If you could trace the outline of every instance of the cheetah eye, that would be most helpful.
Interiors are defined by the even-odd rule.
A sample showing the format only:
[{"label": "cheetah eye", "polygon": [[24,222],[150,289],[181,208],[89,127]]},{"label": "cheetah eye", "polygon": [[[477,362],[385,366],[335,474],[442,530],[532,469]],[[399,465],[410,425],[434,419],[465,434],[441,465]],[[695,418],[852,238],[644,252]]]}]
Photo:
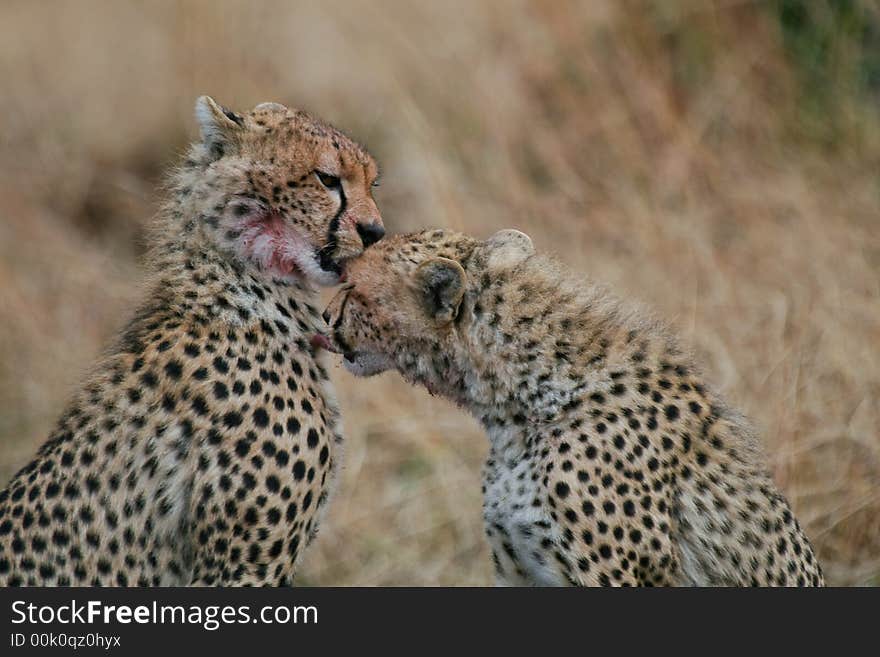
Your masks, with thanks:
[{"label": "cheetah eye", "polygon": [[319,171],[316,170],[315,173],[317,177],[322,184],[329,189],[338,189],[341,184],[340,178],[336,176]]}]

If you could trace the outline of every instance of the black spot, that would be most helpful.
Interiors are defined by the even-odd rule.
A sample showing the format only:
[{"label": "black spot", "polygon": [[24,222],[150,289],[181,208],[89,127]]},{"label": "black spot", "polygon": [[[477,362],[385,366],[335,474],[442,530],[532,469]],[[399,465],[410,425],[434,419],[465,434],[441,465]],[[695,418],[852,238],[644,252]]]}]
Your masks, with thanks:
[{"label": "black spot", "polygon": [[267,412],[263,407],[258,407],[254,410],[253,415],[254,423],[261,428],[268,426],[269,421],[269,417]]},{"label": "black spot", "polygon": [[167,362],[164,369],[165,373],[171,378],[175,380],[180,380],[182,373],[182,365],[179,361],[175,359]]},{"label": "black spot", "polygon": [[216,381],[213,388],[213,392],[216,399],[221,400],[228,398],[229,394],[228,388],[224,382],[220,381]]},{"label": "black spot", "polygon": [[225,426],[232,428],[236,427],[242,424],[243,420],[241,414],[235,411],[231,411],[226,413],[223,417],[223,421]]},{"label": "black spot", "polygon": [[196,395],[193,399],[191,405],[194,411],[199,415],[205,416],[208,412],[208,408],[207,403],[204,397],[200,395]]},{"label": "black spot", "polygon": [[290,503],[287,508],[285,515],[285,517],[288,522],[292,522],[296,518],[297,512],[297,505],[294,503]]},{"label": "black spot", "polygon": [[293,472],[294,478],[298,481],[302,480],[305,477],[306,469],[305,463],[301,460],[297,460],[294,464],[293,468]]}]

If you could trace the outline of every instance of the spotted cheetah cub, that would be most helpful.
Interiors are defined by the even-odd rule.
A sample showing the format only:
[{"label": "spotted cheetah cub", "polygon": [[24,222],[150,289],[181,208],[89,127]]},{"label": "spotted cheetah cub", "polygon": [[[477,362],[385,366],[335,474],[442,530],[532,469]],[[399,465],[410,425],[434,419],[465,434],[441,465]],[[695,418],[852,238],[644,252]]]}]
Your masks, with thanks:
[{"label": "spotted cheetah cub", "polygon": [[533,251],[531,240],[519,231],[503,230],[484,242],[456,233],[437,230],[391,238],[347,267],[347,281],[323,315],[333,331],[325,346],[344,354],[346,368],[364,377],[391,369],[472,411],[489,433],[490,451],[483,474],[484,518],[500,584],[522,585],[823,585],[823,577],[809,542],[767,473],[748,424],[710,391],[692,363],[663,325]]},{"label": "spotted cheetah cub", "polygon": [[383,236],[383,227],[370,190],[377,176],[376,163],[365,150],[338,131],[307,114],[267,102],[239,115],[203,96],[195,107],[202,135],[171,180],[171,197],[154,231],[150,293],[120,338],[89,376],[35,459],[16,475],[0,495],[0,584],[82,585],[288,584],[327,496],[341,440],[334,394],[309,339],[320,323],[313,284],[336,284],[343,264]]}]

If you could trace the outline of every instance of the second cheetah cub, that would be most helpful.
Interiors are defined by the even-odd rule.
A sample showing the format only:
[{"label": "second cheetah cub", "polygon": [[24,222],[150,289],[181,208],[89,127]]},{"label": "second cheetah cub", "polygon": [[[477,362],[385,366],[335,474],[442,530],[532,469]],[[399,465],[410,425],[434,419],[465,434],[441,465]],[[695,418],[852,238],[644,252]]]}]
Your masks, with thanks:
[{"label": "second cheetah cub", "polygon": [[491,444],[483,475],[484,517],[499,583],[520,585],[823,585],[822,573],[810,543],[768,474],[749,424],[710,390],[693,364],[664,325],[535,252],[530,239],[519,231],[503,230],[484,242],[453,232],[435,230],[390,238],[347,267],[347,281],[323,315],[333,330],[326,346],[344,355],[347,369],[363,377],[391,369],[470,410],[484,426]]}]

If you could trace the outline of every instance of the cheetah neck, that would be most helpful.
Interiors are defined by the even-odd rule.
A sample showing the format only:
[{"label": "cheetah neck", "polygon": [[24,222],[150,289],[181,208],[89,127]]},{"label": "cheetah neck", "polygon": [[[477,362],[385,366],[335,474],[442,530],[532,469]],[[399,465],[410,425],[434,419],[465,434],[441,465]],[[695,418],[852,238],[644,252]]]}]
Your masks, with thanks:
[{"label": "cheetah neck", "polygon": [[468,408],[490,433],[511,424],[519,426],[552,425],[566,418],[607,374],[606,370],[627,353],[635,342],[646,343],[657,340],[631,311],[604,290],[586,281],[561,272],[554,263],[545,258],[535,257],[515,269],[486,276],[468,275],[475,282],[464,299],[462,328],[448,369],[453,374],[448,379],[462,381],[456,388],[459,403]]},{"label": "cheetah neck", "polygon": [[297,337],[309,335],[321,325],[317,308],[317,291],[301,276],[295,273],[283,275],[261,270],[251,263],[247,264],[231,253],[222,253],[202,238],[197,223],[201,217],[192,214],[184,196],[167,206],[160,220],[162,234],[167,235],[164,239],[156,239],[150,260],[151,265],[150,290],[155,299],[180,316],[190,316],[202,323],[241,326],[257,321],[284,322]]}]

